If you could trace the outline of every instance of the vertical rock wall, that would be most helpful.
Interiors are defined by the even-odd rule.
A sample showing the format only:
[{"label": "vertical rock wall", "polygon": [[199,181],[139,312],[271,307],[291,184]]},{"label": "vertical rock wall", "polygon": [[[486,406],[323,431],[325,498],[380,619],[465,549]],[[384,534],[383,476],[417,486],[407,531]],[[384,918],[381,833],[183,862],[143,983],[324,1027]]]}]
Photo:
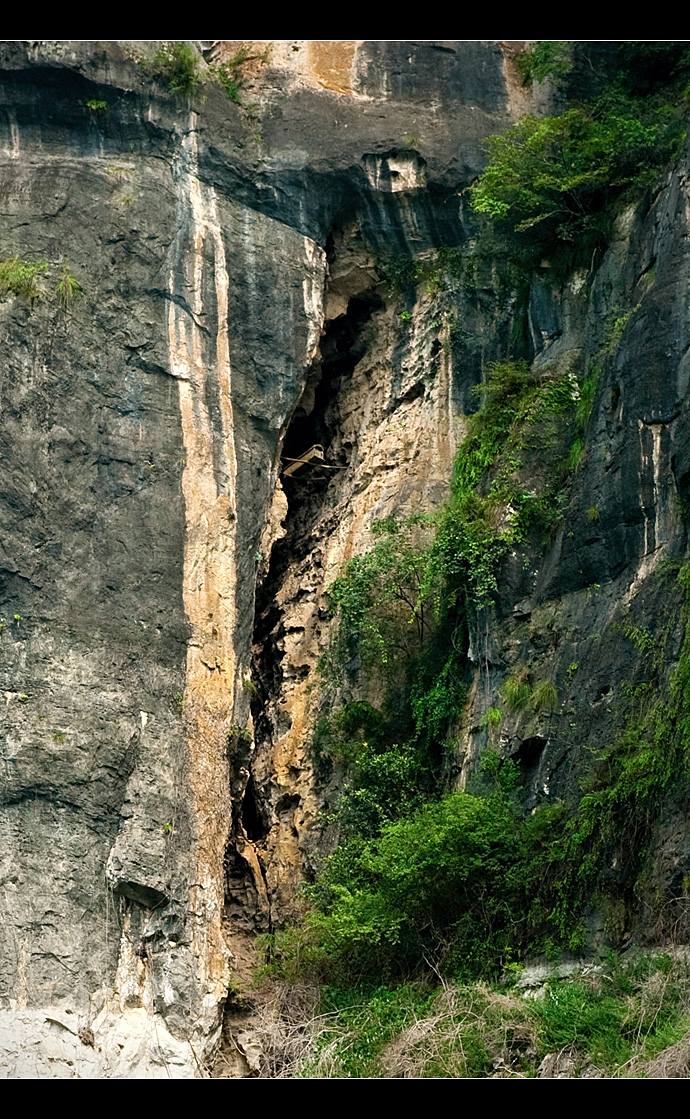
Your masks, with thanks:
[{"label": "vertical rock wall", "polygon": [[[282,44],[247,82],[252,111],[231,104],[218,83],[209,83],[190,101],[149,76],[147,43],[5,42],[0,53],[0,258],[42,263],[36,299],[4,292],[0,299],[3,486],[0,574],[0,666],[4,680],[0,963],[0,1056],[9,1077],[201,1077],[216,1042],[235,937],[263,907],[260,923],[290,913],[293,888],[309,861],[307,830],[315,808],[304,761],[308,673],[314,666],[319,607],[332,572],[361,544],[372,516],[439,500],[445,486],[461,396],[429,315],[422,313],[410,332],[378,292],[377,257],[456,242],[464,236],[458,192],[481,167],[483,136],[503,125],[512,111],[503,50],[497,43],[351,44],[334,51],[300,42]],[[340,386],[318,404],[340,472],[304,513],[312,519],[299,560],[290,558],[274,588],[283,631],[264,635],[279,650],[287,694],[273,693],[262,740],[252,753],[248,687],[257,571],[273,537],[299,523],[298,491],[287,510],[278,485],[281,446],[298,403],[306,419],[324,369]],[[233,865],[246,893],[224,895]],[[329,266],[330,325],[321,342]],[[72,299],[64,290],[65,273],[80,284]]]}]

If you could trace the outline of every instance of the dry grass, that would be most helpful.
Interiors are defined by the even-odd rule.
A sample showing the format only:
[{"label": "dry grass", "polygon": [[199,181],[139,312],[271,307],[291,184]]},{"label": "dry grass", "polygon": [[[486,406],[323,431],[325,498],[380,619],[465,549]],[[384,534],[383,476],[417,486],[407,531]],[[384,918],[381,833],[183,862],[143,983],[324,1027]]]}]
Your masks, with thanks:
[{"label": "dry grass", "polygon": [[[252,993],[249,1005],[228,1022],[225,1064],[238,1069],[233,1075],[275,1079],[300,1077],[305,1060],[333,1031],[333,1015],[316,1013],[322,994],[320,985],[304,982],[267,981]],[[323,1049],[325,1071],[321,1074],[325,1077],[332,1075],[328,1070],[327,1043]],[[233,1060],[233,1047],[239,1060]]]},{"label": "dry grass", "polygon": [[628,1075],[637,1078],[684,1078],[690,1078],[690,1033],[678,1042],[666,1048],[652,1060],[638,1062],[633,1065]]},{"label": "dry grass", "polygon": [[[433,1013],[421,1016],[411,1011],[414,1020],[383,1047],[378,1059],[381,1078],[465,1077],[474,1075],[479,1051],[490,1067],[487,1075],[492,1078],[525,1078],[536,1054],[536,1033],[528,1005],[519,996],[497,992],[479,983],[469,988],[444,984],[434,1002]],[[259,1078],[341,1078],[349,1075],[343,1064],[347,1053],[358,1040],[357,1030],[346,1028],[338,1012],[316,1013],[321,992],[315,984],[266,983],[252,998],[251,1028],[234,1033],[235,1044],[250,1066],[250,1075]]]},{"label": "dry grass", "polygon": [[[492,1078],[525,1078],[521,1057],[536,1054],[536,1032],[523,999],[507,993],[499,993],[480,983],[468,989],[445,984],[435,1003],[435,1013],[423,1018],[415,1017],[415,1021],[385,1046],[380,1056],[383,1077],[391,1078],[464,1078],[472,1075],[478,1047],[488,1055],[492,1071],[488,1075]],[[468,1043],[475,1052],[467,1053]]]},{"label": "dry grass", "polygon": [[[229,1067],[219,1075],[274,1079],[297,1078],[688,1078],[690,1073],[690,951],[675,946],[662,956],[632,958],[622,965],[600,965],[565,978],[548,978],[537,990],[496,989],[479,982],[464,984],[446,982],[438,974],[436,991],[419,984],[357,992],[334,992],[326,996],[329,1013],[320,1012],[325,994],[318,982],[266,980],[228,1023],[225,1051]],[[228,1070],[234,1058],[239,1071]]]}]

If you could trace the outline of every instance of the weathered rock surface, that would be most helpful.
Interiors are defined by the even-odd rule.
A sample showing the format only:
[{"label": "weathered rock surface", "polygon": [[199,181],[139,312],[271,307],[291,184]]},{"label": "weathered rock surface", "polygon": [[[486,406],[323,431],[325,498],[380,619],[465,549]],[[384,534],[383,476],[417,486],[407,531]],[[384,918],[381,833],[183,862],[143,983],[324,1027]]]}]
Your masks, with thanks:
[{"label": "weathered rock surface", "polygon": [[[382,283],[381,258],[429,255],[440,246],[467,246],[474,230],[461,193],[483,166],[482,140],[529,106],[512,68],[518,43],[311,41],[250,44],[241,108],[210,80],[188,100],[141,66],[151,44],[30,41],[0,46],[0,257],[46,262],[39,300],[0,296],[3,489],[0,573],[0,664],[4,693],[0,862],[0,1068],[9,1077],[205,1077],[218,1042],[228,979],[252,966],[252,936],[296,914],[298,888],[330,841],[318,821],[338,793],[338,774],[316,775],[309,748],[318,664],[327,635],[326,590],[346,559],[370,545],[369,527],[376,518],[433,509],[446,497],[452,461],[483,365],[503,354],[520,307],[501,294],[490,270],[471,285],[422,283],[406,305]],[[613,734],[619,693],[644,681],[644,665],[624,631],[628,623],[665,637],[668,664],[678,657],[680,592],[658,575],[660,560],[685,553],[690,459],[688,432],[688,170],[682,162],[645,206],[621,216],[610,252],[561,290],[535,283],[529,296],[528,345],[537,363],[584,371],[593,360],[602,367],[582,465],[572,484],[564,528],[548,549],[509,556],[501,573],[499,602],[471,641],[472,701],[456,757],[459,780],[472,774],[488,738],[480,720],[515,665],[527,662],[559,691],[556,711],[505,718],[497,744],[523,767],[526,805],[573,793],[591,748]],[[690,869],[687,806],[675,798],[662,811],[648,893],[635,914],[607,915],[607,935],[648,937],[679,917],[671,905]],[[255,1075],[251,1028],[239,1020],[245,1054],[219,1075]],[[211,64],[233,57],[241,43],[204,44]],[[316,446],[311,464],[286,475],[289,465]],[[82,289],[65,298],[65,268]]]},{"label": "weathered rock surface", "polygon": [[[200,1076],[218,1038],[231,950],[242,957],[241,928],[289,913],[316,806],[303,765],[306,674],[318,653],[318,606],[331,573],[363,540],[371,516],[440,499],[448,476],[461,393],[427,314],[408,330],[380,295],[375,257],[459,242],[464,236],[459,192],[482,167],[482,137],[505,124],[515,108],[508,49],[496,43],[282,43],[247,76],[251,112],[229,102],[220,84],[208,83],[191,100],[171,93],[136,61],[152,50],[146,43],[4,42],[0,51],[0,256],[47,262],[40,300],[2,296],[2,451],[4,463],[0,654],[4,684],[0,985],[0,1051],[6,1076]],[[256,574],[270,509],[276,530],[284,510],[275,495],[281,444],[298,402],[317,392],[318,366],[344,386],[321,409],[339,465],[327,503],[312,503],[299,562],[289,556],[276,596],[286,692],[271,699],[271,732],[252,766],[248,691]],[[345,326],[325,336],[341,355],[319,351],[329,273],[330,320]],[[65,266],[82,288],[71,300],[57,290]],[[226,872],[235,866],[245,895],[231,888],[226,906]],[[256,786],[254,818],[245,796],[249,783]]]}]

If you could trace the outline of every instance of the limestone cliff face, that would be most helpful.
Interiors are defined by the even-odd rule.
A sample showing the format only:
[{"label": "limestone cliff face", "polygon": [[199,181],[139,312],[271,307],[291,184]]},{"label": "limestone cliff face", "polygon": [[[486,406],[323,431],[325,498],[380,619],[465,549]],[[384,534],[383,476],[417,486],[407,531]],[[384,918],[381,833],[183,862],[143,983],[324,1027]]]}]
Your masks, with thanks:
[{"label": "limestone cliff face", "polygon": [[[217,1041],[232,952],[241,964],[243,931],[286,916],[310,857],[310,825],[320,806],[304,756],[310,680],[318,655],[325,587],[344,559],[363,546],[371,518],[442,499],[463,411],[463,385],[477,374],[456,369],[429,297],[409,326],[382,293],[376,259],[464,241],[461,192],[482,166],[482,140],[518,111],[510,59],[514,43],[283,42],[246,70],[246,110],[231,103],[219,83],[208,82],[188,101],[142,67],[149,44],[30,41],[3,44],[0,53],[0,258],[44,262],[38,299],[2,295],[2,451],[4,460],[0,654],[4,684],[0,984],[0,1048],[5,1076],[200,1077]],[[259,671],[274,673],[253,744],[249,680],[258,571],[263,592],[257,625]],[[306,440],[327,445],[328,470],[280,485],[281,455],[301,455]],[[235,43],[212,45],[210,59],[232,56]],[[65,268],[81,289],[65,293]]]},{"label": "limestone cliff face", "polygon": [[[349,557],[370,546],[374,519],[432,509],[446,498],[454,453],[485,365],[504,355],[517,322],[537,364],[582,370],[596,357],[601,373],[582,465],[572,484],[564,529],[545,551],[507,556],[495,608],[471,636],[471,704],[458,735],[457,780],[471,774],[488,739],[481,719],[515,665],[528,662],[559,690],[556,712],[504,719],[496,744],[523,767],[528,805],[573,791],[587,750],[613,730],[616,693],[640,673],[625,622],[665,635],[671,663],[681,640],[676,593],[656,574],[661,558],[683,553],[687,539],[679,510],[689,489],[687,168],[674,169],[646,208],[622,216],[610,252],[560,290],[535,282],[526,309],[503,291],[489,263],[468,283],[421,283],[404,304],[383,281],[383,259],[432,256],[441,245],[467,250],[474,232],[462,193],[483,166],[482,140],[530,107],[512,69],[517,42],[361,42],[200,43],[211,66],[245,53],[243,108],[229,101],[221,84],[210,80],[187,99],[147,72],[151,43],[29,42],[0,46],[0,257],[46,263],[36,279],[41,298],[0,295],[3,487],[0,574],[0,668],[4,682],[0,872],[0,1053],[5,1077],[204,1077],[218,1045],[228,978],[246,973],[253,935],[295,915],[298,889],[330,842],[319,821],[338,793],[339,775],[315,772],[308,741],[319,700],[317,665],[328,636],[327,588]],[[690,868],[686,805],[668,802],[658,827],[656,869],[637,915],[639,935],[659,918],[653,898],[673,896]],[[82,289],[65,294],[65,269]],[[308,467],[289,467],[316,446]]]}]

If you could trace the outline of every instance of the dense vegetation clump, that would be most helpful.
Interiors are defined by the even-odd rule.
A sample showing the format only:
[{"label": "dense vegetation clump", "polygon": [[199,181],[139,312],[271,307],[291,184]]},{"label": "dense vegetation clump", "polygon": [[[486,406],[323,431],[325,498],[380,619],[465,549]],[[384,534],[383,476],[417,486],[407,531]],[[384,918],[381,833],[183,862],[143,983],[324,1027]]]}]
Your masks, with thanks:
[{"label": "dense vegetation clump", "polygon": [[[399,973],[433,957],[475,974],[492,970],[535,936],[549,937],[543,899],[539,902],[546,828],[562,827],[562,808],[524,820],[511,791],[517,780],[515,764],[487,755],[480,795],[450,790],[446,762],[467,695],[466,657],[469,638],[496,595],[498,567],[507,549],[535,534],[547,533],[559,516],[569,477],[565,461],[572,441],[588,420],[592,392],[569,374],[533,373],[526,363],[509,361],[493,365],[480,389],[481,406],[471,418],[456,461],[451,499],[436,518],[418,517],[376,524],[371,551],[352,559],[331,588],[333,635],[322,665],[325,686],[337,692],[351,673],[379,679],[385,696],[382,710],[362,701],[346,703],[318,722],[314,743],[318,758],[343,766],[349,778],[333,819],[342,840],[310,891],[312,909],[305,926],[303,950],[336,969]],[[517,684],[526,691],[525,703],[536,713],[554,708],[558,696],[550,680]],[[524,456],[538,436],[545,470],[538,486],[525,491]]]},{"label": "dense vegetation clump", "polygon": [[170,91],[181,93],[190,97],[203,82],[202,61],[199,55],[189,41],[166,41],[161,44],[153,56],[146,62],[146,67],[151,74],[166,81]]},{"label": "dense vegetation clump", "polygon": [[[82,292],[82,287],[67,263],[63,262],[58,265],[57,281],[54,277],[55,266],[44,260],[28,261],[15,255],[0,261],[0,296],[11,296],[32,305],[54,293],[64,310],[68,309],[76,296]],[[53,272],[53,280],[49,283],[47,273]],[[41,284],[40,279],[45,276],[46,278]]]},{"label": "dense vegetation clump", "polygon": [[16,255],[0,262],[0,294],[10,294],[30,302],[40,298],[42,293],[37,283],[38,278],[49,269],[48,262],[42,260],[31,262],[22,260]]},{"label": "dense vegetation clump", "polygon": [[[661,168],[676,155],[685,136],[684,110],[685,86],[690,76],[690,54],[685,44],[629,44],[614,44],[618,49],[602,61],[601,78],[561,114],[539,118],[528,116],[487,141],[489,165],[471,189],[471,204],[478,213],[487,215],[525,265],[532,268],[545,259],[562,267],[590,264],[592,255],[607,245],[618,204],[628,199],[635,199],[656,182]],[[578,60],[574,44],[555,42],[537,44],[522,66],[528,80],[563,79],[572,72]]]}]

